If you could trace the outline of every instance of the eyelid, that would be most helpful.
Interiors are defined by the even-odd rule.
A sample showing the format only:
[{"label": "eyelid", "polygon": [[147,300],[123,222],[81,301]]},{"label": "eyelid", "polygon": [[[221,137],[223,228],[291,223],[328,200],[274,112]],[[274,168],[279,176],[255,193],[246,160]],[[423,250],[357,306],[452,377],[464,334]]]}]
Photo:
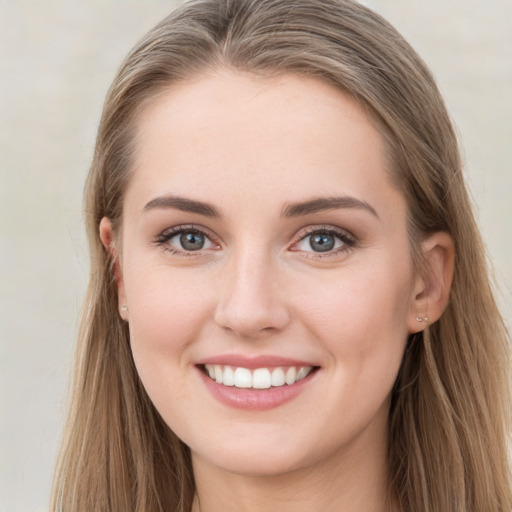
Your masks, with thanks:
[{"label": "eyelid", "polygon": [[[337,255],[353,248],[357,243],[356,237],[346,230],[332,225],[311,225],[301,229],[295,236],[294,241],[289,250],[296,252],[301,252],[311,258],[323,258]],[[221,249],[221,244],[218,236],[205,227],[197,224],[184,224],[167,228],[158,235],[155,240],[155,244],[161,246],[166,250],[178,255],[193,256],[199,256],[208,251]],[[186,231],[194,231],[203,234],[216,247],[191,251],[182,250],[168,243],[172,238]],[[307,251],[300,249],[294,248],[299,243],[309,236],[318,233],[322,233],[331,235],[336,237],[342,242],[342,246],[326,252]]]},{"label": "eyelid", "polygon": [[[319,258],[332,257],[348,251],[354,248],[357,243],[356,237],[346,230],[332,225],[312,225],[300,230],[295,237],[295,240],[290,248],[290,250],[304,253],[305,256],[309,258]],[[332,235],[338,238],[343,244],[342,246],[332,250],[324,252],[306,251],[294,248],[307,237],[319,233]]]},{"label": "eyelid", "polygon": [[[221,245],[218,237],[207,228],[203,226],[195,224],[183,224],[168,228],[158,234],[155,240],[155,244],[163,247],[165,250],[177,255],[192,256],[197,256],[204,255],[205,252],[212,250],[217,250]],[[195,251],[187,251],[171,245],[168,242],[173,238],[183,232],[195,232],[200,233],[206,237],[215,247],[212,248],[202,249]]]}]

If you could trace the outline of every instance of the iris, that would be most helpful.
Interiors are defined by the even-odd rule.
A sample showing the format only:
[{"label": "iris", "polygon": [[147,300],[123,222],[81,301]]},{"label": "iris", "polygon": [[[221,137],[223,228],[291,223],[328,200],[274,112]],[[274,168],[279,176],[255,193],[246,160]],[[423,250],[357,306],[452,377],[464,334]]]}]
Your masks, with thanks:
[{"label": "iris", "polygon": [[313,250],[319,252],[326,252],[330,250],[334,247],[335,243],[335,239],[333,235],[322,233],[311,235],[310,240],[310,245]]},{"label": "iris", "polygon": [[192,251],[196,251],[202,249],[205,244],[205,237],[202,233],[196,232],[185,232],[181,234],[180,239],[181,246],[186,250]]}]

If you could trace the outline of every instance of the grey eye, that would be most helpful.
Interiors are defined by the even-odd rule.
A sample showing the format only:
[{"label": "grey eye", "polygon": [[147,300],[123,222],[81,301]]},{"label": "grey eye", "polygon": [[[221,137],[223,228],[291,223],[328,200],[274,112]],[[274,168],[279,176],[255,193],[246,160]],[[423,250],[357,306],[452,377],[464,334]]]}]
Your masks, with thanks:
[{"label": "grey eye", "polygon": [[292,250],[308,253],[311,255],[325,253],[335,254],[344,250],[347,250],[355,245],[355,240],[347,233],[337,229],[320,228],[311,230],[310,232],[302,236],[302,238],[294,245]]},{"label": "grey eye", "polygon": [[158,244],[174,254],[192,253],[196,252],[200,254],[204,251],[220,248],[211,239],[208,234],[201,230],[194,227],[182,226],[176,226],[161,234],[157,240]]},{"label": "grey eye", "polygon": [[184,232],[179,235],[179,240],[181,245],[184,250],[191,251],[195,251],[200,250],[204,247],[205,243],[205,235],[199,232],[195,232],[188,231],[190,232]]},{"label": "grey eye", "polygon": [[333,249],[336,241],[334,236],[330,234],[322,233],[318,233],[316,234],[310,235],[309,240],[309,244],[312,250],[316,252],[325,252],[329,251]]}]

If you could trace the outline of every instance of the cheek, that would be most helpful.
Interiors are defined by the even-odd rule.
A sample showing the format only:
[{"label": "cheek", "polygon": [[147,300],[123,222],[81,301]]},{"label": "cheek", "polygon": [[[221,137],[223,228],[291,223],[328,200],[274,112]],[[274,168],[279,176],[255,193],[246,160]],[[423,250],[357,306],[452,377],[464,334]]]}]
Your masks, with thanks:
[{"label": "cheek", "polygon": [[327,349],[333,370],[339,376],[339,385],[352,387],[363,395],[374,388],[376,394],[387,393],[394,383],[400,365],[408,334],[408,320],[410,288],[410,281],[406,273],[396,271],[391,263],[377,267],[367,268],[357,272],[346,272],[337,279],[325,281],[322,286],[308,287],[310,292],[304,295],[302,318],[309,328]]},{"label": "cheek", "polygon": [[384,337],[395,334],[401,337],[407,334],[407,323],[409,307],[410,281],[405,274],[394,271],[389,266],[380,265],[380,268],[363,268],[357,271],[341,271],[338,276],[327,276],[322,282],[316,278],[314,283],[303,283],[303,288],[307,288],[307,292],[302,294],[302,304],[312,324],[324,329],[326,333],[338,333],[344,339],[352,339],[356,337],[361,348],[374,341],[376,333]]},{"label": "cheek", "polygon": [[143,331],[153,332],[156,338],[167,337],[171,334],[184,333],[197,326],[198,320],[205,312],[208,303],[207,292],[208,288],[205,284],[205,276],[197,272],[190,272],[171,269],[163,265],[150,265],[139,267],[128,272],[125,278],[126,295],[130,298],[130,321]]},{"label": "cheek", "polygon": [[200,337],[201,331],[212,312],[211,301],[205,292],[205,278],[192,272],[175,272],[164,266],[151,265],[146,268],[142,266],[135,268],[125,274],[126,293],[130,300],[129,323],[132,350],[135,362],[143,380],[155,378],[159,373],[166,373],[169,380],[169,363],[183,367],[188,363],[185,359],[186,348]]},{"label": "cheek", "polygon": [[330,402],[322,409],[330,411],[325,431],[326,438],[338,439],[340,435],[347,440],[366,428],[371,422],[378,421],[384,429],[388,413],[390,393],[396,381],[407,339],[408,282],[390,279],[387,273],[364,272],[351,278],[345,277],[342,286],[326,286],[323,293],[307,294],[307,310],[303,316],[310,329],[328,352],[326,369],[331,391],[325,399]]}]

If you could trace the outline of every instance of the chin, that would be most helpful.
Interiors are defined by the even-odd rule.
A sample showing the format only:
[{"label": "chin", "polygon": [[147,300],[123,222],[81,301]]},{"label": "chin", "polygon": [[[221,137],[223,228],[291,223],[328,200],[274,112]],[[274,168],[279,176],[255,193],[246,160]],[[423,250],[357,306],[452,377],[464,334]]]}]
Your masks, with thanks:
[{"label": "chin", "polygon": [[216,444],[219,448],[212,452],[210,444],[207,450],[192,451],[192,458],[200,459],[217,468],[235,474],[247,476],[270,477],[285,474],[319,462],[322,454],[316,453],[309,453],[303,451],[304,443],[289,443],[280,442],[269,437],[265,441],[253,439],[248,443],[230,443],[225,442]]},{"label": "chin", "polygon": [[257,477],[273,477],[288,473],[301,468],[301,464],[296,460],[298,455],[290,456],[275,456],[275,454],[247,454],[241,455],[240,453],[234,454],[226,453],[224,456],[216,458],[210,462],[216,466],[225,471],[239,475]]}]

